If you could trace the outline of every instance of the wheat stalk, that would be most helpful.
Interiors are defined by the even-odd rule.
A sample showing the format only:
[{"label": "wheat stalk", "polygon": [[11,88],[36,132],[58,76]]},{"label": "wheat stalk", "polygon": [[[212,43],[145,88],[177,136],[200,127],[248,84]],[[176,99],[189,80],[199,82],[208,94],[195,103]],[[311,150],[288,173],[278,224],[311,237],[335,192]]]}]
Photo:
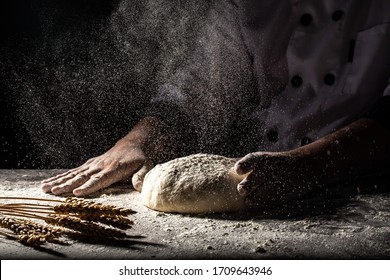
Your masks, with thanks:
[{"label": "wheat stalk", "polygon": [[14,197],[0,197],[0,199],[13,200],[32,200],[45,202],[60,203],[54,206],[45,204],[23,203],[12,203],[4,204],[0,203],[0,208],[27,209],[52,210],[57,213],[97,213],[109,215],[119,215],[123,216],[130,215],[136,213],[136,212],[130,209],[111,205],[106,205],[104,204],[77,198],[67,198],[64,200],[55,200],[49,199]]},{"label": "wheat stalk", "polygon": [[53,208],[56,213],[82,213],[80,212],[87,213],[97,213],[109,215],[128,215],[136,213],[136,212],[130,209],[124,208],[119,207],[111,205],[105,205],[100,203],[89,201],[73,198],[67,198],[64,203],[54,206]]},{"label": "wheat stalk", "polygon": [[[3,235],[19,241],[24,244],[32,246],[39,246],[47,242],[66,234],[70,237],[70,234],[76,233],[91,237],[123,239],[129,236],[123,230],[131,228],[134,222],[127,218],[126,216],[137,212],[130,209],[89,201],[83,199],[69,198],[62,200],[45,199],[25,197],[0,197],[0,199],[9,200],[26,200],[35,202],[11,203],[0,203],[0,227],[11,232],[10,234],[3,231],[0,232]],[[30,219],[36,219],[45,221],[47,225],[31,221]]]},{"label": "wheat stalk", "polygon": [[62,230],[59,228],[47,225],[37,223],[29,220],[4,217],[0,217],[0,227],[7,229],[14,233],[14,238],[18,240],[22,243],[27,245],[38,246],[44,244],[45,242],[53,240],[63,234]]},{"label": "wheat stalk", "polygon": [[121,231],[114,228],[108,228],[89,221],[84,221],[79,218],[75,217],[58,215],[59,216],[53,216],[46,219],[46,222],[53,225],[59,226],[73,230],[88,236],[97,237],[124,239],[124,238],[128,237],[126,233]]},{"label": "wheat stalk", "polygon": [[133,221],[123,216],[117,215],[110,215],[102,214],[104,215],[93,213],[95,214],[89,213],[82,213],[77,215],[80,219],[85,220],[96,222],[97,222],[117,228],[123,230],[130,229],[134,223]]}]

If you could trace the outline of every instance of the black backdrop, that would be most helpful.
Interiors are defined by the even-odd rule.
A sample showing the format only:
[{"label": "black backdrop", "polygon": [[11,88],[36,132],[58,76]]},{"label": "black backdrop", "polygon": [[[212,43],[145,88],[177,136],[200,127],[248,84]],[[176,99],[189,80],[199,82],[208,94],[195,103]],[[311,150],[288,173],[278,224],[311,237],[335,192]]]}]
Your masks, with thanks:
[{"label": "black backdrop", "polygon": [[[76,27],[81,30],[80,35],[91,33],[93,38],[101,35],[93,29],[93,25],[107,18],[119,1],[59,0],[55,1],[13,0],[0,2],[1,62],[0,97],[1,115],[0,168],[30,168],[63,167],[81,163],[84,159],[92,154],[101,152],[109,143],[99,146],[94,149],[90,143],[85,143],[83,153],[76,157],[68,158],[60,154],[69,154],[69,150],[75,149],[74,143],[63,150],[58,150],[58,154],[52,151],[44,152],[45,148],[39,147],[51,144],[44,136],[38,139],[36,130],[32,123],[39,127],[45,127],[45,122],[41,118],[35,117],[45,112],[28,112],[35,110],[31,106],[39,100],[30,99],[26,92],[29,87],[34,84],[37,74],[42,72],[42,68],[57,68],[58,61],[54,57],[43,63],[37,54],[48,50],[56,44],[62,44],[68,52],[59,59],[66,59],[70,57],[75,61],[88,61],[83,52],[83,41],[71,45],[66,37],[60,38],[60,34]],[[46,79],[39,82],[39,95],[51,99],[53,107],[59,94],[59,87],[49,89],[46,85],[52,82]],[[57,129],[57,133],[52,135],[52,141],[57,142],[60,147],[63,136],[58,126],[53,126],[53,130]],[[46,128],[38,133],[50,133]],[[48,35],[48,31],[57,30]],[[119,137],[114,133],[113,137]],[[59,154],[60,159],[56,160]]]},{"label": "black backdrop", "polygon": [[198,1],[103,0],[8,0],[0,2],[0,101],[1,111],[0,168],[67,168],[80,164],[87,159],[103,152],[111,146],[121,137],[142,117],[144,109],[157,86],[180,66],[193,46],[193,40],[202,22],[202,17],[210,6],[211,1],[206,0]]},{"label": "black backdrop", "polygon": [[[0,168],[35,167],[40,165],[36,150],[26,130],[20,125],[16,115],[17,107],[11,90],[7,88],[8,76],[11,69],[6,67],[4,59],[4,52],[13,52],[16,57],[19,52],[27,52],[32,49],[25,40],[35,40],[41,36],[41,31],[39,25],[39,20],[32,10],[27,0],[15,0],[11,1],[1,1],[0,6],[1,65],[0,96],[0,129],[1,133],[0,148]],[[28,160],[35,157],[36,161]]]}]

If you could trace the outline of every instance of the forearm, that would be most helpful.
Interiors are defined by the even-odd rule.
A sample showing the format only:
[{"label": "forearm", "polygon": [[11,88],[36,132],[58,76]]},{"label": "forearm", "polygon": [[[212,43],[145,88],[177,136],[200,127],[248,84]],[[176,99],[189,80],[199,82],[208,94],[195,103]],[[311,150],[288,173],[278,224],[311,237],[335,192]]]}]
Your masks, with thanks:
[{"label": "forearm", "polygon": [[136,148],[141,150],[149,160],[156,164],[162,162],[175,158],[179,153],[179,147],[178,138],[174,128],[169,125],[160,118],[149,116],[140,120],[127,135],[118,141],[116,145],[132,145]]},{"label": "forearm", "polygon": [[312,174],[316,181],[323,183],[330,183],[339,180],[347,180],[355,178],[359,175],[366,175],[390,166],[390,131],[377,122],[371,119],[364,118],[358,120],[343,128],[310,144],[291,151],[292,154],[302,157],[306,162],[306,169]]}]

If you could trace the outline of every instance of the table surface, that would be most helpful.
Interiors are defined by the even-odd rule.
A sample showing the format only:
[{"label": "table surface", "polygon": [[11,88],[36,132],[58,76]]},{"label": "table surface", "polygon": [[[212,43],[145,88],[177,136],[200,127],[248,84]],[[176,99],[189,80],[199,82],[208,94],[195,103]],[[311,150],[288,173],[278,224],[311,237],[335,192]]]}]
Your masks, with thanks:
[{"label": "table surface", "polygon": [[[132,229],[127,230],[128,235],[135,236],[125,242],[97,244],[68,240],[66,245],[49,243],[38,249],[26,246],[4,237],[0,237],[0,259],[6,259],[287,259],[356,259],[381,259],[390,257],[390,194],[357,195],[347,199],[313,199],[285,206],[280,209],[266,212],[204,215],[186,215],[162,213],[151,210],[142,205],[139,194],[128,185],[118,185],[98,193],[90,198],[96,201],[131,208],[137,212],[132,217],[135,223]],[[39,187],[39,181],[62,172],[62,170],[0,170],[0,196],[23,196],[45,198],[55,198],[42,192]]]}]

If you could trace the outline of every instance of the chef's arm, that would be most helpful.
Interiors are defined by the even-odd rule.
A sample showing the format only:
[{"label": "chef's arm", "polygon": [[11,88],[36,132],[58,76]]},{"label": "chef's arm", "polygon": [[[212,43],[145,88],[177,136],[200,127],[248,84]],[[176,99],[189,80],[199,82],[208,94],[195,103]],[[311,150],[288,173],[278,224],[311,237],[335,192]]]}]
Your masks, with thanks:
[{"label": "chef's arm", "polygon": [[390,130],[375,119],[366,117],[358,120],[343,128],[312,143],[294,150],[290,151],[292,155],[298,155],[306,160],[306,169],[313,175],[313,179],[324,184],[332,183],[338,181],[353,180],[361,176],[367,175],[390,167]]},{"label": "chef's arm", "polygon": [[367,176],[387,168],[388,170],[390,163],[390,131],[376,120],[369,118],[362,118],[347,126],[312,143],[296,149],[284,152],[257,152],[249,154],[236,163],[235,169],[238,174],[248,174],[245,179],[240,182],[237,187],[238,192],[245,197],[247,205],[254,208],[269,208],[283,203],[289,200],[296,199],[310,192],[322,192],[324,187],[342,184],[347,186],[362,176]]},{"label": "chef's arm", "polygon": [[[318,174],[327,178],[337,178],[339,179],[369,175],[371,173],[390,168],[390,96],[385,96],[378,100],[372,109],[364,117],[337,131],[305,147],[302,147],[302,152],[314,155],[311,159],[316,165]],[[321,167],[321,159],[327,165]]]},{"label": "chef's arm", "polygon": [[245,179],[238,184],[237,188],[239,193],[245,197],[249,206],[265,208],[277,205],[291,199],[295,199],[310,192],[319,190],[325,186],[331,186],[337,183],[351,183],[360,178],[369,176],[390,168],[390,111],[385,109],[390,107],[390,97],[383,97],[370,113],[342,128],[303,147],[283,152],[256,152],[247,155],[236,163],[235,169],[238,174],[248,174]]}]

